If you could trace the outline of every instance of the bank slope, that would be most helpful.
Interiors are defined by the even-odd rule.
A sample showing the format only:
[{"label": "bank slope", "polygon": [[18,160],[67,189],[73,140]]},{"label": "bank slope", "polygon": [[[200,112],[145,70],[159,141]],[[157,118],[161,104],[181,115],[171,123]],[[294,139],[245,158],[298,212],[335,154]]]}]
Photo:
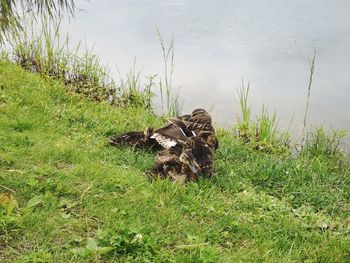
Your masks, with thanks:
[{"label": "bank slope", "polygon": [[175,184],[167,180],[150,182],[142,175],[153,163],[153,153],[111,147],[105,142],[108,135],[133,129],[142,129],[146,126],[160,126],[164,121],[141,109],[111,107],[107,104],[91,102],[67,91],[61,84],[38,75],[27,73],[17,66],[1,61],[0,67],[0,261],[27,261],[88,262],[100,261],[203,262],[350,262],[349,234],[350,212],[350,175],[348,167],[326,156],[302,156],[298,159],[291,159],[288,154],[276,155],[257,152],[238,142],[225,132],[219,133],[220,145],[215,162],[217,177],[211,180],[203,180],[185,185]]}]

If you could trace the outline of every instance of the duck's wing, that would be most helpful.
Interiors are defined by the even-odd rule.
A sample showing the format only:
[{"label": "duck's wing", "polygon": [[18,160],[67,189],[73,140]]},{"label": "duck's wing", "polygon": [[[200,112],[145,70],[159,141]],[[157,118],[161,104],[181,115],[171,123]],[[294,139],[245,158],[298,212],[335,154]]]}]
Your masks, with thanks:
[{"label": "duck's wing", "polygon": [[150,138],[153,139],[155,139],[158,143],[159,144],[166,149],[168,149],[177,145],[178,144],[178,140],[176,140],[170,137],[164,135],[160,133],[155,132]]},{"label": "duck's wing", "polygon": [[155,140],[162,146],[167,149],[186,142],[188,138],[194,136],[194,133],[193,133],[183,124],[181,120],[177,119],[170,119],[170,124],[162,128],[155,130],[153,134],[150,138]]},{"label": "duck's wing", "polygon": [[195,137],[198,132],[205,131],[210,131],[215,132],[212,126],[212,122],[210,114],[204,113],[206,114],[195,115],[197,116],[185,115],[174,118],[169,119],[170,124],[162,128],[155,130],[151,138],[156,140],[160,145],[167,149],[171,148],[178,144],[183,144],[187,142],[189,138]]},{"label": "duck's wing", "polygon": [[182,120],[177,118],[172,118],[168,121],[176,127],[180,129],[183,135],[184,136],[188,137],[192,137],[196,135],[194,131],[187,126],[186,123],[187,121]]}]

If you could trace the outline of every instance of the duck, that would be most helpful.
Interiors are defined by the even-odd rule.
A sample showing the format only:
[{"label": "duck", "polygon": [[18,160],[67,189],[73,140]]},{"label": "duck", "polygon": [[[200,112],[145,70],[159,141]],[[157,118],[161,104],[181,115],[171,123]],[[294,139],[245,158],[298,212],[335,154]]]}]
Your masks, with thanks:
[{"label": "duck", "polygon": [[219,142],[215,134],[215,133],[208,131],[201,131],[198,135],[198,137],[202,139],[205,142],[206,146],[210,147],[213,151],[217,150],[219,147]]},{"label": "duck", "polygon": [[179,182],[183,183],[199,179],[198,178],[198,174],[200,170],[200,166],[195,160],[191,149],[184,149],[179,156],[176,152],[171,152],[167,150],[160,151],[155,157],[156,163],[154,167],[149,171],[146,174],[152,179],[157,177],[162,178],[168,178],[175,182]]},{"label": "duck", "polygon": [[193,111],[191,115],[186,115],[186,117],[180,117],[168,119],[170,124],[162,128],[155,130],[150,138],[156,140],[163,148],[168,149],[175,146],[178,143],[184,143],[190,138],[195,137],[199,133],[203,131],[207,131],[215,134],[215,129],[213,128],[212,121],[211,117],[208,112],[203,109],[199,108]]},{"label": "duck", "polygon": [[213,169],[214,155],[215,151],[218,147],[218,140],[216,136],[212,132],[203,131],[194,138],[192,144],[192,153],[195,160],[199,165],[200,169],[199,176],[208,177],[213,177],[214,173],[213,174]]},{"label": "duck", "polygon": [[111,137],[108,142],[113,146],[126,145],[130,145],[136,148],[149,148],[157,150],[162,149],[168,149],[177,145],[178,144],[183,144],[190,138],[194,137],[198,133],[202,131],[207,131],[215,133],[212,123],[211,117],[207,111],[201,108],[196,108],[192,113],[168,119],[169,124],[161,128],[155,130],[148,126],[144,132],[137,131],[133,131]]},{"label": "duck", "polygon": [[182,142],[168,149],[164,149],[158,152],[155,158],[155,165],[148,174],[152,177],[169,178],[175,181],[187,182],[196,180],[200,177],[213,177],[213,165],[214,151],[218,146],[218,142],[215,134],[203,130],[199,135],[189,139],[183,143]]},{"label": "duck", "polygon": [[181,125],[194,132],[205,131],[210,131],[214,133],[215,133],[215,129],[213,127],[212,123],[212,119],[210,115],[206,110],[199,108],[194,110],[188,118],[179,118],[179,117],[171,119],[170,121],[177,124],[182,123]]}]

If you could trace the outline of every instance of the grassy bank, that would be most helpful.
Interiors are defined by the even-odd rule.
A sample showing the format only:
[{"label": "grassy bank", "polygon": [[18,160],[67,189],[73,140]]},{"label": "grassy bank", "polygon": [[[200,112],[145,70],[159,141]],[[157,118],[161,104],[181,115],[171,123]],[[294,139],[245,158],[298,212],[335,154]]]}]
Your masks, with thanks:
[{"label": "grassy bank", "polygon": [[164,121],[143,108],[113,107],[105,103],[93,102],[67,90],[60,83],[38,75],[26,72],[19,67],[7,62],[0,62],[0,262],[94,262],[98,261],[185,262],[350,262],[350,170],[346,161],[333,155],[303,153],[297,158],[292,159],[288,151],[278,153],[258,151],[244,144],[226,132],[219,132],[220,147],[215,158],[216,178],[183,185],[162,181],[149,182],[142,174],[153,164],[153,153],[113,148],[106,143],[107,136],[120,132],[161,125]]}]

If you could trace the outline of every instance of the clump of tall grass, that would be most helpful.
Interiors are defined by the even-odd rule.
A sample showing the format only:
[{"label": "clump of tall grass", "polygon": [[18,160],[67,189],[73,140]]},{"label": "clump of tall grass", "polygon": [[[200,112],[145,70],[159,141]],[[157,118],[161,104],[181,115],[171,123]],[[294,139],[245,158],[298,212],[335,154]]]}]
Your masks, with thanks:
[{"label": "clump of tall grass", "polygon": [[23,25],[19,28],[15,26],[10,30],[5,43],[1,43],[1,54],[2,59],[8,59],[18,64],[23,68],[31,72],[40,74],[55,79],[62,81],[70,90],[83,95],[95,101],[107,101],[114,105],[126,107],[131,106],[142,107],[152,110],[152,98],[154,95],[153,88],[159,83],[161,106],[161,114],[167,116],[175,116],[180,115],[183,102],[180,97],[172,92],[172,78],[175,65],[174,60],[174,42],[172,38],[168,47],[159,31],[157,31],[162,51],[164,63],[164,78],[154,75],[147,77],[146,83],[141,86],[141,79],[142,69],[136,71],[136,58],[133,67],[125,77],[121,77],[120,73],[118,68],[119,78],[120,82],[118,84],[111,76],[110,70],[105,66],[103,66],[99,58],[88,49],[82,50],[81,43],[71,48],[69,35],[61,36],[60,31],[60,19],[53,21],[43,18],[40,23],[36,23],[30,17],[22,20]]},{"label": "clump of tall grass", "polygon": [[89,49],[82,50],[80,43],[72,48],[70,44],[70,40],[68,35],[63,37],[60,33],[60,22],[56,23],[47,21],[42,21],[40,30],[31,24],[30,20],[27,20],[25,31],[14,27],[7,39],[6,43],[2,44],[1,49],[2,53],[7,53],[7,58],[16,63],[28,71],[41,74],[45,76],[62,81],[66,87],[73,91],[96,101],[108,101],[112,104],[120,106],[134,106],[151,108],[150,102],[152,94],[150,90],[152,85],[143,90],[139,86],[140,72],[135,72],[135,67],[130,71],[125,80],[122,77],[119,85],[111,76],[110,70],[105,66],[103,66],[99,58]]},{"label": "clump of tall grass", "polygon": [[234,126],[236,133],[237,137],[243,141],[244,143],[252,145],[255,149],[267,151],[273,151],[285,149],[288,146],[290,139],[288,132],[282,133],[277,132],[278,120],[275,112],[271,115],[268,110],[267,106],[263,105],[260,115],[257,115],[255,119],[252,118],[251,113],[251,109],[248,104],[248,101],[250,85],[249,82],[246,87],[243,81],[241,88],[237,91],[240,104],[241,114],[242,118],[238,120],[238,123]]},{"label": "clump of tall grass", "polygon": [[249,82],[246,86],[243,81],[241,88],[237,91],[240,104],[241,114],[241,118],[235,126],[236,136],[245,143],[251,145],[255,149],[273,152],[287,150],[292,151],[292,157],[295,158],[301,154],[312,156],[318,156],[323,155],[327,156],[344,158],[344,154],[342,148],[344,138],[347,134],[347,131],[321,127],[310,131],[307,130],[307,118],[309,109],[311,89],[314,75],[316,55],[315,50],[310,65],[310,72],[307,93],[307,98],[305,111],[302,126],[299,135],[302,135],[300,144],[293,144],[289,132],[293,117],[286,132],[277,131],[278,122],[275,111],[271,115],[266,105],[263,105],[260,115],[257,115],[254,120],[251,115],[251,108],[249,107],[248,100],[250,87]]},{"label": "clump of tall grass", "polygon": [[98,57],[89,50],[81,51],[79,43],[75,48],[71,48],[69,44],[69,36],[61,37],[59,30],[60,25],[43,22],[41,30],[37,30],[29,25],[23,30],[13,29],[11,34],[3,48],[7,48],[10,54],[10,59],[28,71],[38,73],[62,81],[67,87],[76,92],[84,95],[94,100],[101,101],[107,100],[113,93],[116,89],[116,85],[114,81],[110,76],[107,68],[102,66]]},{"label": "clump of tall grass", "polygon": [[120,77],[120,83],[118,87],[116,95],[112,98],[114,103],[121,106],[133,106],[142,107],[146,109],[152,109],[151,100],[154,94],[152,89],[155,85],[155,79],[157,75],[152,75],[146,78],[148,82],[144,84],[144,88],[141,87],[141,80],[142,68],[136,71],[136,59],[135,57],[133,66],[130,71],[126,74],[126,78],[123,78],[120,73],[118,68],[119,79]]},{"label": "clump of tall grass", "polygon": [[309,109],[311,89],[313,81],[315,69],[316,55],[316,50],[314,50],[310,65],[309,77],[307,89],[307,97],[304,116],[303,123],[300,133],[302,136],[302,148],[303,146],[302,152],[306,153],[313,156],[323,155],[332,156],[340,156],[344,157],[341,147],[343,138],[348,134],[345,130],[335,130],[331,128],[327,129],[323,127],[316,128],[311,131],[307,131],[307,118]]},{"label": "clump of tall grass", "polygon": [[183,102],[179,95],[173,92],[172,78],[175,67],[174,54],[174,41],[172,37],[169,45],[166,45],[166,43],[158,28],[156,29],[162,52],[164,75],[160,76],[156,74],[145,77],[147,81],[141,85],[141,79],[143,68],[136,70],[136,58],[134,59],[134,63],[132,68],[126,76],[126,78],[122,77],[118,68],[118,72],[120,81],[115,97],[113,97],[113,103],[124,106],[129,106],[131,105],[143,107],[147,109],[153,110],[152,99],[155,95],[154,90],[158,83],[160,102],[160,111],[161,115],[167,117],[180,115],[183,104]]},{"label": "clump of tall grass", "polygon": [[304,135],[306,129],[307,123],[307,117],[309,109],[310,100],[311,90],[315,68],[316,54],[316,50],[314,50],[313,56],[312,60],[310,64],[310,72],[308,84],[308,88],[306,104],[305,112],[304,116],[303,125],[301,130],[301,134]]},{"label": "clump of tall grass", "polygon": [[8,37],[6,36],[12,29],[22,30],[25,23],[28,18],[28,16],[32,19],[36,20],[37,17],[42,17],[46,21],[54,21],[57,17],[61,17],[64,14],[68,14],[68,17],[73,16],[76,8],[74,0],[29,0],[16,0],[18,1],[10,0],[0,0],[0,42],[3,42]]},{"label": "clump of tall grass", "polygon": [[[175,67],[174,52],[174,41],[172,37],[170,43],[167,47],[163,37],[159,29],[156,28],[159,41],[161,46],[164,65],[164,80],[161,78],[159,81],[160,94],[161,104],[161,109],[162,115],[173,116],[179,116],[181,113],[183,102],[178,94],[173,94],[172,85],[172,78]],[[166,100],[166,111],[164,111],[164,96]]]},{"label": "clump of tall grass", "polygon": [[344,155],[341,148],[343,138],[348,135],[346,130],[336,130],[329,128],[319,127],[321,128],[315,128],[312,132],[308,132],[303,151],[307,154],[314,156],[324,155],[331,156],[339,156],[343,157]]}]

